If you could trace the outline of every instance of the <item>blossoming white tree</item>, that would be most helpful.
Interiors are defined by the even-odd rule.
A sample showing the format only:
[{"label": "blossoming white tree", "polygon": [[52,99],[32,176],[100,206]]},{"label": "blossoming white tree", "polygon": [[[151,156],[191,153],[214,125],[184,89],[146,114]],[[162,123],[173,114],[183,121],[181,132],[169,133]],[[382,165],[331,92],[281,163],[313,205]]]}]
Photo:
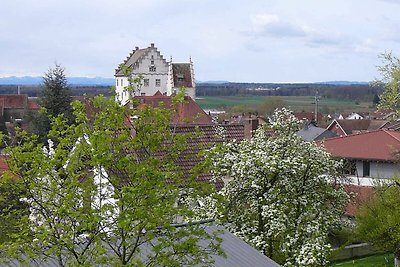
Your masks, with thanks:
[{"label": "blossoming white tree", "polygon": [[293,116],[289,110],[283,109],[275,112],[272,124],[273,136],[266,136],[265,129],[259,128],[252,139],[243,141],[239,143],[230,143],[211,149],[209,159],[212,164],[212,171],[216,179],[228,178],[227,184],[217,195],[219,202],[218,219],[225,223],[231,231],[262,252],[276,261],[288,266],[326,266],[330,248],[327,239],[329,230],[338,225],[340,217],[348,196],[338,183],[337,172],[341,164],[332,159],[328,153],[322,148],[302,140],[295,134],[298,129],[299,121]]}]

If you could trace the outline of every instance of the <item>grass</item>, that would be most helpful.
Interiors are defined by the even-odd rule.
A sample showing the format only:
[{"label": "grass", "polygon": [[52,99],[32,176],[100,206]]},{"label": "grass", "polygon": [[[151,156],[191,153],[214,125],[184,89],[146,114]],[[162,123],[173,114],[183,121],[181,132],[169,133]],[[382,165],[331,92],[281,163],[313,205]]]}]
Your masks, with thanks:
[{"label": "grass", "polygon": [[331,266],[334,267],[394,267],[394,259],[393,254],[383,254],[379,255],[374,255],[355,259],[337,262],[332,264]]},{"label": "grass", "polygon": [[[222,109],[226,110],[236,106],[244,106],[250,110],[257,109],[257,106],[263,103],[267,97],[274,98],[279,98],[283,100],[288,108],[289,107],[295,111],[314,111],[314,97],[312,96],[257,96],[208,96],[204,97],[197,97],[196,102],[204,109]],[[365,102],[355,103],[354,101],[335,99],[328,99],[322,98],[319,103],[319,110],[325,113],[338,112],[363,111],[367,111],[371,109],[371,102]]]}]

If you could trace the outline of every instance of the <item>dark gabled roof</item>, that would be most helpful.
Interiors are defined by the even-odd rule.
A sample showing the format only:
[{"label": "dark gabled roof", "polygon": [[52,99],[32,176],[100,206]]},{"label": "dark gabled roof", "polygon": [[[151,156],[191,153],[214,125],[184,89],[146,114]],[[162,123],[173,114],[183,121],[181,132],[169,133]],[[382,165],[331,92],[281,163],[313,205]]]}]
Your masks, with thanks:
[{"label": "dark gabled roof", "polygon": [[398,153],[400,150],[400,132],[381,130],[377,130],[375,131],[367,132],[340,137],[336,138],[326,139],[323,144],[327,151],[333,155],[331,156],[352,159],[360,159],[382,161],[398,161]]},{"label": "dark gabled roof", "polygon": [[174,87],[188,87],[186,88],[194,87],[192,79],[191,67],[190,63],[172,63],[172,69],[173,81]]},{"label": "dark gabled roof", "polygon": [[310,124],[305,128],[304,128],[297,132],[297,135],[301,137],[306,141],[312,141],[319,140],[325,138],[329,138],[334,137],[337,135],[336,134],[324,128],[316,127],[312,125],[314,124]]},{"label": "dark gabled roof", "polygon": [[[215,262],[209,266],[216,267],[279,267],[280,265],[275,262],[231,233],[225,228],[210,222],[197,222],[204,228],[207,233],[211,234],[217,231],[221,232],[220,237],[222,241],[221,243],[221,247],[227,257],[209,254]],[[55,267],[60,265],[56,257],[49,257],[43,261],[38,261],[32,260],[27,266],[36,266]],[[146,260],[151,252],[150,246],[146,243],[141,246],[141,250],[139,256],[142,260]],[[10,266],[19,266],[19,262],[15,260],[11,260]],[[199,245],[204,247],[208,244],[200,239]],[[177,227],[186,227],[185,225]],[[105,253],[110,254],[110,251]]]}]

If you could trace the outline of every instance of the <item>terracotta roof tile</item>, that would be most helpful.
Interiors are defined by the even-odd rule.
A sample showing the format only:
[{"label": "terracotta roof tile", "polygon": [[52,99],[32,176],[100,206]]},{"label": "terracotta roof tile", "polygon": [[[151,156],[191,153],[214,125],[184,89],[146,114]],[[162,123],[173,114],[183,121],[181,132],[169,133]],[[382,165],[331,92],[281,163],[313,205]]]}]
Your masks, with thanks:
[{"label": "terracotta roof tile", "polygon": [[384,130],[376,130],[376,131],[360,133],[336,138],[326,139],[323,143],[327,151],[331,153],[334,157],[338,157],[356,159],[376,160],[385,161],[395,161],[399,159],[397,155],[400,150],[400,132]]},{"label": "terracotta roof tile", "polygon": [[344,190],[348,193],[354,194],[353,195],[353,196],[348,204],[345,209],[345,215],[354,217],[357,213],[360,207],[374,195],[375,191],[374,187],[367,186],[349,185],[345,185]]},{"label": "terracotta roof tile", "polygon": [[4,108],[22,109],[26,107],[28,97],[27,95],[3,94],[5,95],[0,95],[0,102],[4,102],[3,103]]},{"label": "terracotta roof tile", "polygon": [[[212,118],[204,112],[204,111],[190,96],[185,96],[184,103],[177,104],[177,111],[173,119],[172,124],[192,124],[197,125],[212,124]],[[172,97],[163,95],[156,94],[152,96],[140,96],[134,97],[140,101],[139,107],[146,105],[154,107],[158,107],[162,101],[166,107],[172,107]]]}]

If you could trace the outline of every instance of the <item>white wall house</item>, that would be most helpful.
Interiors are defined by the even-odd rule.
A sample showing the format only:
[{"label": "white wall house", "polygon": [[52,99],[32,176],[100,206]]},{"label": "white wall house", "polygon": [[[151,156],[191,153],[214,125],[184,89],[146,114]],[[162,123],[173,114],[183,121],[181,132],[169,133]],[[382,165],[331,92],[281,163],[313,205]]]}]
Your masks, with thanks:
[{"label": "white wall house", "polygon": [[384,130],[378,130],[367,132],[329,139],[325,140],[323,144],[327,150],[332,156],[344,159],[346,164],[346,174],[352,183],[356,185],[370,186],[377,182],[384,182],[393,177],[400,175],[400,165],[399,161],[400,143],[400,132]]},{"label": "white wall house", "polygon": [[[133,79],[141,75],[142,79],[141,82],[133,93],[136,96],[149,96],[153,95],[158,91],[165,95],[171,95],[177,92],[182,87],[186,87],[186,94],[194,99],[195,99],[195,83],[193,65],[191,58],[189,63],[173,63],[171,59],[168,63],[157,49],[152,42],[149,47],[140,49],[137,47],[131,52],[122,64],[126,65],[131,71],[130,75]],[[115,83],[117,96],[117,100],[121,102],[122,105],[126,104],[129,99],[128,93],[125,89],[128,84],[128,77],[122,70],[119,65],[115,72]]]}]

